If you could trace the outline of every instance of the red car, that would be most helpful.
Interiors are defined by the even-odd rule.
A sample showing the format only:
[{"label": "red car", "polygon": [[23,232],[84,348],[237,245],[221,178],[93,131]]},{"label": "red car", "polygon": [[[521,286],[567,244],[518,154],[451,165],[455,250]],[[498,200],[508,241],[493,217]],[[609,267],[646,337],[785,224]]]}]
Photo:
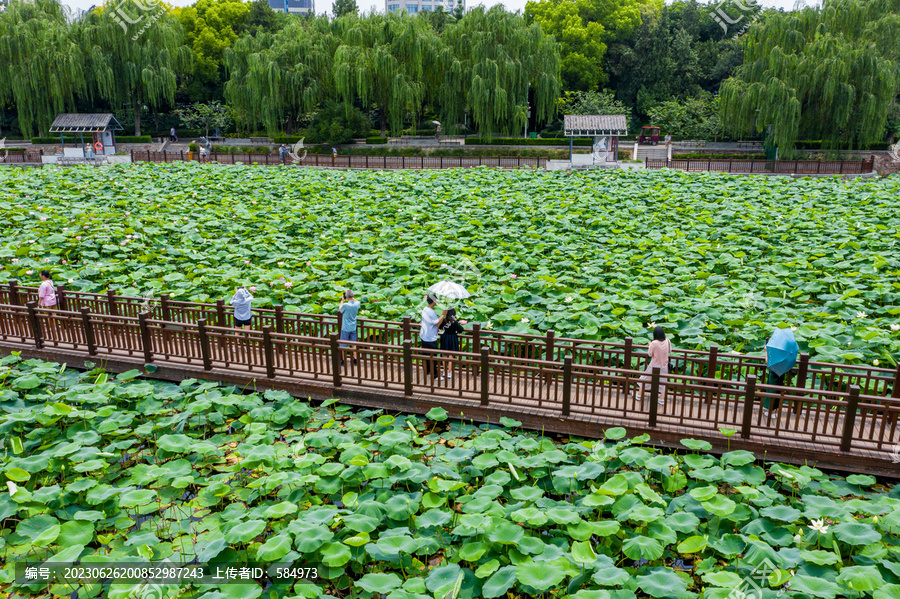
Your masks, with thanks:
[{"label": "red car", "polygon": [[638,139],[639,143],[642,144],[657,145],[659,141],[660,128],[655,126],[646,126],[642,128],[641,133]]}]

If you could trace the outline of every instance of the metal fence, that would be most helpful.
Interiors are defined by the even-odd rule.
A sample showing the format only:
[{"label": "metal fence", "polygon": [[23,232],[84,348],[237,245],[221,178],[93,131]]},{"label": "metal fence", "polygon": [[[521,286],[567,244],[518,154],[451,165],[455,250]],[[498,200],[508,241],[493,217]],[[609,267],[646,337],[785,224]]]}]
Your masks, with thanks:
[{"label": "metal fence", "polygon": [[673,158],[673,160],[645,158],[645,165],[646,169],[658,169],[667,168],[695,172],[712,171],[730,173],[789,174],[860,174],[872,172],[874,167],[874,160],[853,161],[831,160],[781,160],[777,161],[761,160],[703,159],[683,159]]}]

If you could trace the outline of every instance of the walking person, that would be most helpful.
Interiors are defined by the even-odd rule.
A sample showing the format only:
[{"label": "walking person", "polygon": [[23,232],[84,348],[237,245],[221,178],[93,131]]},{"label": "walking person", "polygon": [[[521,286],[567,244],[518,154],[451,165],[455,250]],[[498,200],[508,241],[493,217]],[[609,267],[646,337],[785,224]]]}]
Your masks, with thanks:
[{"label": "walking person", "polygon": [[[339,312],[342,316],[342,323],[340,337],[341,341],[357,341],[357,317],[360,306],[360,302],[354,299],[354,295],[352,290],[347,290],[343,293],[341,302],[339,306]],[[355,366],[357,364],[356,351],[350,351],[351,357]],[[342,349],[341,354],[341,365],[344,364],[344,352]],[[348,347],[344,343],[341,347]]]},{"label": "walking person", "polygon": [[279,154],[280,160],[283,164],[285,162],[287,150],[285,144],[281,144],[279,148]]},{"label": "walking person", "polygon": [[[420,332],[421,347],[431,349],[438,349],[438,329],[443,323],[447,314],[446,309],[439,318],[434,309],[436,305],[436,299],[430,295],[425,295],[426,306],[421,312],[422,320]],[[425,375],[432,374],[434,380],[438,380],[439,370],[437,362],[433,357],[424,359]]]},{"label": "walking person", "polygon": [[[445,311],[444,321],[439,330],[440,336],[440,350],[448,352],[458,352],[460,349],[459,334],[464,332],[464,328],[457,319],[456,309],[451,308]],[[452,377],[452,372],[448,372],[443,375],[443,378],[448,379]]]},{"label": "walking person", "polygon": [[50,273],[46,270],[42,270],[40,273],[41,283],[38,292],[38,306],[45,308],[52,308],[57,306],[57,298],[53,282]]},{"label": "walking person", "polygon": [[252,313],[251,306],[253,297],[244,286],[239,286],[230,302],[234,307],[234,320],[236,328],[248,330],[251,328]]},{"label": "walking person", "polygon": [[173,126],[170,130],[170,141],[175,142],[179,141],[178,140],[178,139],[175,128]]},{"label": "walking person", "polygon": [[653,368],[658,367],[660,370],[660,379],[658,401],[658,405],[664,405],[666,376],[669,371],[669,358],[672,350],[671,343],[666,337],[664,330],[662,326],[655,326],[653,333],[653,339],[648,347],[648,353],[650,361],[645,374],[640,377],[641,393],[641,397],[636,399],[643,399],[643,394],[647,391],[647,386],[652,379],[652,374]]}]

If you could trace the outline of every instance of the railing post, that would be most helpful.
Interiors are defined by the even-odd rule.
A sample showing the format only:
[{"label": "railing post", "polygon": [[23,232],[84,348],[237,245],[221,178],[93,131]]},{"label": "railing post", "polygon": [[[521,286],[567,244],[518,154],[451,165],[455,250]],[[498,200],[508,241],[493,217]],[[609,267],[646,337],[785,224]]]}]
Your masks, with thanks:
[{"label": "railing post", "polygon": [[206,329],[207,323],[206,318],[202,318],[197,321],[202,361],[204,370],[208,371],[212,369],[212,362],[211,364],[209,336]]},{"label": "railing post", "polygon": [[275,368],[273,344],[271,336],[272,332],[272,325],[267,325],[262,328],[263,334],[264,356],[265,357],[266,373],[268,378],[275,378]]},{"label": "railing post", "polygon": [[487,347],[481,347],[480,352],[480,364],[481,402],[481,406],[487,406],[489,403],[489,361],[490,349]]},{"label": "railing post", "polygon": [[114,316],[118,316],[118,308],[116,303],[115,290],[111,288],[107,292],[107,301],[108,311],[109,315]]},{"label": "railing post", "polygon": [[[801,353],[800,355],[797,379],[793,386],[800,389],[805,389],[807,384],[809,361],[809,353]],[[796,400],[793,411],[795,415],[800,413],[802,402]]]},{"label": "railing post", "polygon": [[624,345],[624,363],[623,367],[626,371],[624,378],[624,391],[627,396],[630,393],[631,377],[628,371],[632,370],[633,352],[633,337],[626,337]]},{"label": "railing post", "polygon": [[333,384],[336,388],[341,386],[340,359],[340,351],[338,341],[339,335],[336,333],[331,333],[329,337],[330,339],[331,358],[333,377]]},{"label": "railing post", "polygon": [[56,286],[57,304],[58,308],[63,311],[68,311],[67,301],[65,295],[65,284],[60,284]]},{"label": "railing post", "polygon": [[411,339],[407,338],[403,340],[403,359],[404,395],[411,396],[413,392],[413,383],[412,376],[413,368],[411,347],[412,349],[412,343]]},{"label": "railing post", "polygon": [[283,305],[279,304],[274,305],[275,319],[275,332],[282,334],[284,333],[284,324],[283,309]]},{"label": "railing post", "polygon": [[13,305],[20,305],[20,302],[18,288],[18,284],[16,280],[10,280],[9,285],[10,303]]},{"label": "railing post", "polygon": [[38,349],[43,349],[43,341],[40,323],[37,317],[36,311],[37,303],[33,301],[26,304],[28,312],[28,317],[31,327],[35,343],[35,347]]},{"label": "railing post", "polygon": [[746,439],[750,438],[750,432],[752,417],[752,411],[755,400],[755,395],[757,378],[756,375],[748,375],[745,392],[743,415],[742,419],[741,438]]},{"label": "railing post", "polygon": [[[718,353],[718,346],[714,344],[710,346],[709,358],[707,368],[706,378],[716,378],[717,361]],[[712,400],[712,393],[708,391],[706,394],[707,395],[706,400],[707,405],[711,404]]]},{"label": "railing post", "polygon": [[97,354],[97,350],[92,324],[89,317],[89,308],[83,306],[80,310],[82,318],[82,323],[84,335],[89,355],[93,356]]},{"label": "railing post", "polygon": [[657,427],[658,405],[659,397],[660,375],[661,369],[655,366],[652,368],[651,379],[650,394],[649,417],[648,427]]},{"label": "railing post", "polygon": [[572,355],[565,355],[563,362],[563,378],[562,401],[562,413],[563,417],[568,417],[570,414],[571,390],[572,384]]},{"label": "railing post", "polygon": [[226,327],[225,307],[225,303],[223,299],[218,299],[216,302],[217,325],[221,327]]},{"label": "railing post", "polygon": [[337,314],[337,330],[342,332],[343,328],[343,313],[339,311]]},{"label": "railing post", "polygon": [[402,322],[403,340],[411,340],[411,321],[410,317],[404,317]]},{"label": "railing post", "polygon": [[140,333],[145,362],[147,363],[151,363],[153,358],[152,345],[152,340],[150,334],[148,323],[149,313],[147,312],[141,312],[139,315],[139,319]]},{"label": "railing post", "polygon": [[859,400],[860,389],[858,385],[851,385],[846,410],[840,448],[841,452],[850,452],[852,437],[853,434]]},{"label": "railing post", "polygon": [[545,360],[550,361],[554,361],[555,343],[555,330],[548,330],[546,335],[545,350]]},{"label": "railing post", "polygon": [[160,297],[160,301],[162,317],[163,320],[168,322],[171,321],[170,315],[169,296],[168,294],[162,294]]}]

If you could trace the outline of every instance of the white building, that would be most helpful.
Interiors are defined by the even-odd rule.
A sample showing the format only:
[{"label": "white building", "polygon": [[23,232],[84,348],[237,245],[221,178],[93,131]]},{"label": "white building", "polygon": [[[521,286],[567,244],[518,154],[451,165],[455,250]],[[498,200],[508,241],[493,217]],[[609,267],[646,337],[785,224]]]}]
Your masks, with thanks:
[{"label": "white building", "polygon": [[438,7],[442,7],[446,12],[454,12],[459,7],[465,10],[465,0],[385,0],[385,8],[386,12],[398,12],[405,11],[410,14],[416,14],[420,12],[436,11]]}]

